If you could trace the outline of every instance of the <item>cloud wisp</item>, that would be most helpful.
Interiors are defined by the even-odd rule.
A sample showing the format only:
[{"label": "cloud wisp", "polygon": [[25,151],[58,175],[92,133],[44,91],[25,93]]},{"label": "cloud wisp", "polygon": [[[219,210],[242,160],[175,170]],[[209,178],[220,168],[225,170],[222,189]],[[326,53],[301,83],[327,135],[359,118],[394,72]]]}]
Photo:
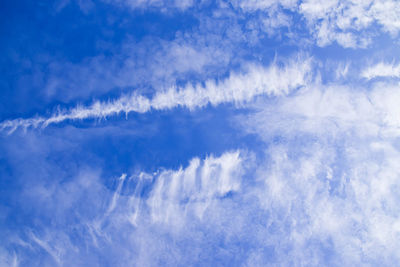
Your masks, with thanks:
[{"label": "cloud wisp", "polygon": [[[230,262],[251,266],[279,265],[332,266],[354,266],[380,263],[388,267],[399,261],[397,239],[400,235],[399,198],[398,192],[400,172],[397,167],[400,156],[398,141],[400,130],[399,89],[391,84],[380,83],[366,90],[345,85],[324,85],[316,82],[300,90],[276,99],[263,98],[254,105],[254,111],[237,116],[238,127],[259,137],[264,141],[257,144],[262,156],[252,152],[253,146],[245,150],[225,151],[222,155],[191,159],[186,167],[160,169],[152,173],[139,170],[135,175],[122,174],[112,186],[106,187],[95,172],[83,173],[69,181],[40,181],[29,189],[30,198],[22,201],[35,201],[32,208],[38,213],[44,203],[51,203],[45,214],[52,214],[57,210],[58,219],[51,226],[35,227],[23,240],[25,247],[9,239],[5,245],[12,248],[6,258],[9,262],[15,258],[21,265],[30,263],[29,252],[41,250],[40,260],[49,264],[78,265],[85,261],[95,265],[99,263],[98,253],[104,255],[101,260],[114,260],[116,266],[125,266],[132,262],[145,266],[157,265],[161,262],[171,265],[186,265],[190,264],[209,265],[217,261]],[[73,224],[65,226],[67,217]]]},{"label": "cloud wisp", "polygon": [[184,87],[170,88],[164,91],[158,91],[151,98],[133,93],[129,96],[124,96],[112,101],[97,101],[89,106],[77,106],[71,109],[55,113],[48,117],[37,117],[24,119],[20,118],[12,120],[3,121],[0,125],[0,130],[5,130],[11,133],[20,128],[26,129],[31,127],[35,128],[40,127],[47,127],[48,125],[58,123],[69,120],[80,120],[94,118],[104,118],[122,113],[127,114],[131,112],[144,113],[153,110],[164,110],[179,107],[191,109],[200,108],[210,104],[214,106],[224,103],[233,103],[238,104],[250,101],[255,97],[263,95],[278,96],[285,95],[297,88],[306,85],[311,78],[311,58],[303,58],[299,57],[295,60],[292,60],[281,66],[274,62],[267,68],[257,65],[249,65],[244,73],[231,73],[229,77],[221,81],[209,80],[203,84],[188,84]]},{"label": "cloud wisp", "polygon": [[361,76],[366,79],[369,80],[376,78],[400,78],[400,64],[388,63],[382,62],[380,62],[367,68],[363,70]]},{"label": "cloud wisp", "polygon": [[[160,170],[154,173],[143,172],[128,177],[125,173],[118,178],[115,191],[104,187],[96,174],[87,172],[66,183],[58,184],[54,180],[51,187],[43,187],[39,182],[29,192],[35,199],[32,204],[36,207],[44,205],[52,212],[58,214],[62,219],[54,221],[53,227],[27,229],[27,236],[17,239],[11,237],[4,243],[7,248],[13,248],[16,252],[14,257],[22,265],[30,265],[40,259],[45,266],[58,265],[70,265],[79,266],[83,263],[96,266],[103,264],[102,260],[112,260],[116,266],[126,266],[134,262],[140,266],[154,266],[157,261],[167,259],[168,264],[178,263],[177,259],[165,258],[169,248],[164,246],[162,238],[149,247],[148,243],[160,233],[164,232],[168,235],[185,238],[185,229],[190,228],[192,223],[199,223],[199,228],[209,217],[209,212],[223,199],[242,190],[242,176],[246,169],[245,154],[239,151],[228,151],[219,156],[209,156],[203,159],[193,158],[185,168]],[[26,256],[33,251],[37,253],[34,259]],[[12,254],[6,256],[8,262],[13,259]],[[101,259],[95,256],[98,252],[104,255]],[[149,249],[146,251],[136,251],[140,247]],[[48,207],[48,201],[55,204]],[[70,238],[73,231],[76,238]],[[183,260],[190,262],[190,257]],[[128,244],[129,249],[123,247]]]}]

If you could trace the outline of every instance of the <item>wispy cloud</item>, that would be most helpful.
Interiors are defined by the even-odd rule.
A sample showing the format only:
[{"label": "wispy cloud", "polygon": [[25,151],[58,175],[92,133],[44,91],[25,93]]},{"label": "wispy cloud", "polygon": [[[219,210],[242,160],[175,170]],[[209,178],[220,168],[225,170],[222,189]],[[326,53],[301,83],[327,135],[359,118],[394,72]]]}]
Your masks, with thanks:
[{"label": "wispy cloud", "polygon": [[[203,159],[193,158],[185,168],[173,169],[161,169],[154,173],[142,173],[129,176],[123,175],[117,179],[116,191],[110,190],[100,183],[99,178],[92,173],[86,173],[67,183],[52,183],[51,188],[44,188],[38,191],[35,185],[30,192],[33,196],[37,195],[35,209],[49,200],[56,205],[47,206],[49,211],[62,217],[57,223],[57,227],[50,226],[42,228],[39,224],[35,229],[35,233],[29,230],[24,242],[29,245],[18,251],[23,264],[27,265],[40,259],[48,265],[57,264],[62,265],[78,265],[89,262],[93,264],[100,260],[94,255],[88,255],[95,251],[102,254],[107,261],[111,259],[119,266],[129,264],[133,258],[142,265],[148,266],[155,264],[154,258],[163,259],[170,249],[161,243],[156,242],[144,251],[139,251],[147,247],[146,243],[155,238],[162,238],[157,236],[161,229],[166,229],[170,234],[182,237],[184,229],[190,228],[192,223],[209,221],[209,217],[204,214],[214,208],[216,203],[242,190],[242,176],[247,167],[242,161],[247,157],[244,152],[236,151],[231,151],[218,156],[209,156]],[[34,259],[30,259],[27,255],[32,251],[44,251]],[[22,247],[13,240],[7,240],[5,246]],[[39,200],[43,198],[44,191],[48,192],[44,202]],[[128,245],[131,249],[126,249],[123,244]],[[75,237],[70,236],[73,232]],[[160,253],[151,254],[156,251]]]},{"label": "wispy cloud", "polygon": [[349,1],[331,0],[327,1],[311,0],[302,1],[292,0],[259,1],[247,0],[245,1],[232,1],[234,4],[247,12],[253,12],[258,10],[262,10],[268,13],[272,9],[277,10],[281,13],[285,13],[287,9],[293,11],[305,19],[306,23],[306,30],[310,33],[316,44],[323,47],[335,42],[346,48],[366,47],[371,43],[374,36],[375,25],[379,25],[381,32],[389,33],[394,39],[400,31],[400,5],[398,1],[388,0],[360,1]]},{"label": "wispy cloud", "polygon": [[380,77],[395,78],[400,78],[400,64],[388,63],[382,62],[380,62],[376,64],[368,67],[362,71],[361,76],[369,80]]},{"label": "wispy cloud", "polygon": [[253,116],[242,121],[247,125],[245,129],[251,129],[255,128],[263,132],[266,140],[276,135],[289,136],[293,134],[298,135],[311,134],[321,138],[332,138],[347,133],[351,133],[359,138],[394,138],[400,131],[400,109],[397,103],[400,99],[400,94],[397,85],[383,83],[375,86],[370,90],[361,88],[353,89],[346,85],[334,85],[326,86],[319,84],[312,85],[305,90],[291,97],[286,98],[267,105],[262,106],[259,116]]},{"label": "wispy cloud", "polygon": [[[42,238],[32,241],[63,263],[73,263],[82,258],[83,251],[94,251],[123,265],[134,260],[141,265],[153,265],[160,261],[170,264],[197,262],[206,265],[208,258],[229,260],[253,266],[273,264],[281,265],[302,264],[308,266],[330,264],[356,265],[379,262],[385,265],[391,265],[399,260],[397,239],[400,234],[400,219],[397,205],[399,197],[394,189],[399,187],[397,163],[400,159],[400,155],[393,130],[399,129],[400,122],[395,120],[399,110],[396,104],[400,96],[396,89],[388,86],[370,91],[357,91],[345,86],[314,86],[260,106],[260,112],[246,115],[244,128],[264,138],[267,144],[261,144],[264,154],[261,159],[242,151],[227,152],[218,157],[193,158],[185,168],[161,169],[156,172],[119,177],[114,190],[108,190],[87,173],[71,184],[86,184],[70,188],[64,183],[52,186],[56,190],[47,201],[73,202],[66,208],[62,205],[53,205],[64,216],[80,216],[73,226],[65,230],[49,226],[46,244]],[[73,246],[86,249],[68,249],[71,245],[67,240],[55,238],[63,231],[79,236]],[[86,205],[90,205],[96,216],[85,216],[82,211]],[[213,252],[207,258],[197,254],[208,252],[211,243]],[[54,247],[66,248],[55,253]],[[224,246],[214,245],[223,242]]]},{"label": "wispy cloud", "polygon": [[19,128],[40,127],[45,127],[51,124],[58,123],[68,120],[73,120],[93,118],[104,118],[122,113],[127,114],[131,112],[143,113],[153,110],[162,110],[180,107],[191,109],[203,107],[209,104],[214,105],[225,103],[232,103],[239,104],[244,102],[251,101],[254,97],[263,95],[278,96],[285,95],[297,88],[306,84],[312,78],[311,67],[311,58],[299,57],[295,60],[291,60],[280,66],[275,62],[266,68],[259,65],[248,65],[246,72],[239,72],[231,73],[229,77],[221,81],[209,80],[203,84],[188,84],[184,87],[172,88],[158,92],[151,98],[140,95],[134,93],[129,96],[124,96],[115,100],[105,102],[97,101],[89,106],[78,106],[72,109],[56,113],[48,117],[40,117],[25,119],[18,119],[5,121],[0,124],[0,130],[6,130],[11,133]]},{"label": "wispy cloud", "polygon": [[[281,234],[275,235],[281,245],[280,249],[285,249],[285,244],[295,248],[285,256],[307,265],[319,265],[327,260],[323,253],[335,254],[332,264],[340,262],[346,265],[357,265],[361,262],[384,262],[388,265],[399,260],[396,252],[399,248],[394,240],[400,235],[400,219],[396,202],[400,199],[393,189],[398,187],[400,174],[395,166],[400,157],[397,138],[400,132],[400,110],[397,104],[400,98],[398,87],[383,83],[369,90],[347,86],[331,86],[317,85],[275,102],[267,102],[259,106],[261,112],[238,117],[239,121],[247,131],[258,134],[268,145],[267,154],[269,158],[268,163],[259,165],[260,178],[265,184],[257,189],[260,201],[265,208],[274,214],[271,226],[279,222]],[[317,253],[308,254],[315,249],[321,250]],[[317,240],[318,244],[313,245],[311,240]]]},{"label": "wispy cloud", "polygon": [[115,0],[103,0],[103,1],[111,4],[115,4],[129,7],[133,9],[146,9],[155,8],[160,9],[160,11],[164,12],[175,9],[183,11],[193,6],[195,2],[195,0],[131,0],[127,1]]},{"label": "wispy cloud", "polygon": [[364,1],[342,1],[336,0],[328,1],[308,0],[302,2],[299,6],[299,11],[306,19],[319,45],[322,46],[328,45],[335,41],[344,47],[366,47],[371,41],[374,35],[369,30],[373,28],[374,23],[378,24],[383,32],[390,33],[393,37],[397,36],[400,29],[400,23],[399,19],[400,9],[400,4],[396,1],[386,0]]},{"label": "wispy cloud", "polygon": [[[394,266],[400,262],[400,104],[400,64],[394,52],[399,47],[389,43],[400,35],[400,2],[393,0],[238,0],[208,1],[186,0],[104,0],[96,4],[79,0],[67,8],[69,1],[62,1],[57,15],[63,23],[66,16],[83,17],[77,6],[85,13],[84,21],[75,20],[71,28],[50,24],[54,20],[34,4],[28,12],[47,19],[35,22],[24,40],[30,40],[44,22],[61,33],[51,30],[26,50],[20,48],[21,39],[16,37],[9,50],[10,62],[18,61],[24,67],[7,72],[0,85],[5,87],[4,102],[12,98],[20,105],[6,104],[0,125],[0,185],[4,185],[0,193],[0,266],[104,266],[213,266],[217,265],[260,266]],[[73,127],[77,120],[105,120],[100,127]],[[128,117],[134,112],[136,120],[106,122],[115,116]],[[77,36],[85,36],[79,47],[64,45]],[[52,111],[48,109],[60,102],[69,105]],[[63,126],[35,132],[56,123]],[[272,59],[274,55],[289,55],[286,59]],[[38,95],[24,102],[31,91]],[[44,112],[30,117],[38,107]],[[83,105],[78,100],[95,99]],[[50,51],[57,51],[54,56],[45,56]],[[35,50],[44,43],[46,50]],[[10,32],[24,27],[11,27]],[[65,37],[61,29],[69,29]]]},{"label": "wispy cloud", "polygon": [[185,214],[191,214],[200,219],[204,219],[203,214],[215,199],[220,198],[231,192],[237,192],[240,188],[241,183],[242,161],[239,152],[229,152],[217,158],[213,157],[206,158],[202,163],[199,159],[193,159],[185,170],[171,171],[164,171],[159,174],[152,190],[149,198],[146,202],[150,210],[150,215],[154,223],[166,223],[174,227],[179,226],[179,222],[183,220],[186,216]]},{"label": "wispy cloud", "polygon": [[39,238],[33,233],[31,231],[30,236],[30,237],[34,242],[35,243],[49,254],[53,259],[58,266],[61,266],[62,263],[60,257],[60,252],[50,246],[47,241],[43,240]]}]

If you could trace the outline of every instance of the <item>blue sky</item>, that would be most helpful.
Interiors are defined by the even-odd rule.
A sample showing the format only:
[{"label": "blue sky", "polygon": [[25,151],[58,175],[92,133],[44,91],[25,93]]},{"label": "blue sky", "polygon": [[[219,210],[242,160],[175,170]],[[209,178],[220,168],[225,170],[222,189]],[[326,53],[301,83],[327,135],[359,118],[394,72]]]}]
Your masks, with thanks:
[{"label": "blue sky", "polygon": [[399,261],[400,219],[399,201],[400,175],[398,165],[400,155],[400,2],[393,0],[257,0],[129,0],[102,0],[16,1],[4,0],[0,6],[0,52],[0,256],[0,266],[376,266],[397,266]]}]

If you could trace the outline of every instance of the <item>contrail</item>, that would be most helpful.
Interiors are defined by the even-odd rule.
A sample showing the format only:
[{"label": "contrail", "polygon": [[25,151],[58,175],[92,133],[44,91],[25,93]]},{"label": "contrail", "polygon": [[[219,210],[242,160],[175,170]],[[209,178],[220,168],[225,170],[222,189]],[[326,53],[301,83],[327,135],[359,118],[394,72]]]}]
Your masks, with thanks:
[{"label": "contrail", "polygon": [[233,103],[237,104],[250,101],[257,96],[264,95],[279,96],[288,94],[292,90],[305,85],[310,80],[311,58],[301,59],[299,56],[296,60],[292,60],[282,66],[278,66],[275,61],[268,67],[253,65],[247,66],[247,71],[243,73],[231,73],[229,77],[221,81],[210,80],[206,81],[204,85],[200,84],[193,85],[189,84],[183,87],[172,87],[167,90],[158,92],[151,98],[136,94],[126,95],[111,101],[97,101],[88,106],[77,106],[71,109],[56,112],[49,117],[40,116],[26,119],[20,118],[12,120],[7,120],[0,123],[0,131],[6,131],[10,134],[19,128],[27,129],[30,128],[44,128],[51,124],[54,124],[69,120],[74,120],[96,118],[104,118],[122,113],[127,114],[131,112],[144,113],[153,110],[160,110],[171,109],[177,107],[184,107],[191,110],[197,108],[203,107],[209,104],[215,106],[222,103]]}]

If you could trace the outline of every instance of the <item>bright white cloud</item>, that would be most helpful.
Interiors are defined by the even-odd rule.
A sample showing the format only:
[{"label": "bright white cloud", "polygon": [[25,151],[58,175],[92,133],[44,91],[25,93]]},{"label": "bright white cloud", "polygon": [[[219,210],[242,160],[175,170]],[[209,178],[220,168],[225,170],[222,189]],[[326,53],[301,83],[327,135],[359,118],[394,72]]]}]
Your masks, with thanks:
[{"label": "bright white cloud", "polygon": [[[18,206],[16,220],[25,219],[30,222],[17,223],[21,228],[6,227],[0,249],[0,266],[30,266],[39,263],[44,266],[98,266],[103,264],[117,266],[188,266],[192,265],[213,266],[217,263],[245,266],[345,266],[375,265],[392,266],[400,262],[400,173],[400,85],[390,78],[400,78],[400,64],[381,62],[367,67],[352,78],[358,62],[331,62],[320,68],[333,77],[328,85],[315,73],[311,57],[299,56],[281,63],[275,61],[267,67],[251,63],[222,79],[202,79],[202,83],[156,89],[151,98],[138,92],[108,101],[98,101],[86,106],[80,105],[44,116],[4,121],[0,125],[0,131],[12,132],[18,129],[38,128],[72,120],[99,119],[117,115],[183,108],[191,110],[228,103],[250,109],[230,121],[236,122],[240,131],[234,134],[252,133],[251,142],[244,141],[236,146],[249,149],[226,151],[221,156],[194,157],[185,167],[160,169],[153,173],[142,171],[116,176],[115,185],[97,169],[88,167],[72,175],[64,169],[78,168],[96,161],[114,160],[108,155],[101,160],[84,157],[71,160],[71,153],[64,159],[61,153],[81,145],[74,142],[82,137],[63,140],[71,132],[55,137],[50,134],[43,137],[48,144],[40,143],[32,131],[22,150],[19,135],[4,136],[3,143],[19,142],[9,147],[0,160],[6,163],[3,172],[16,180],[11,183],[10,205]],[[276,29],[293,27],[291,12],[299,12],[319,46],[325,46],[335,42],[344,47],[366,47],[380,29],[396,38],[400,29],[400,2],[391,0],[303,0],[233,1],[233,7],[248,12],[267,15],[260,20],[265,31],[272,36]],[[143,71],[155,76],[179,80],[175,75],[196,72],[202,77],[215,58],[226,68],[237,50],[223,51],[228,45],[207,45],[212,38],[199,38],[186,42],[187,35],[180,40],[166,43],[149,61],[154,65],[144,67]],[[111,1],[137,9],[158,8],[163,12],[173,9],[186,10],[196,1],[133,0],[125,2]],[[122,86],[133,83],[127,77],[132,74],[135,56],[123,62],[124,68],[111,67],[104,80],[113,77],[108,84]],[[241,26],[234,25],[225,31],[229,43],[244,37]],[[14,221],[13,212],[6,203],[0,206],[0,222]],[[115,128],[100,132],[82,130],[71,127],[75,130],[71,135],[85,135],[88,140],[94,132],[99,136],[109,135]],[[361,77],[366,79],[389,78],[369,83],[367,88],[345,82]],[[121,174],[119,163],[102,170]],[[61,145],[51,146],[55,143],[69,142],[74,144],[60,150]],[[223,17],[223,12],[213,10],[213,20]],[[25,160],[33,154],[41,158],[27,164]],[[120,77],[113,75],[114,69],[124,70]],[[232,8],[224,1],[219,7]],[[129,138],[137,138],[129,128]],[[111,142],[119,146],[130,142]],[[28,178],[20,177],[29,172],[33,174]],[[154,158],[165,152],[162,147]],[[37,169],[22,165],[38,165]],[[118,66],[122,56],[114,62]],[[179,149],[172,144],[168,149]],[[82,76],[91,71],[91,66]]]},{"label": "bright white cloud", "polygon": [[133,9],[143,9],[156,8],[160,10],[161,11],[166,11],[172,9],[185,10],[193,6],[194,2],[193,0],[129,0],[125,1],[117,0],[103,0],[106,2],[120,5],[127,6]]},{"label": "bright white cloud", "polygon": [[356,0],[348,1],[329,0],[331,1],[305,0],[299,6],[299,11],[306,18],[311,29],[315,29],[314,34],[320,46],[325,46],[335,41],[339,44],[345,47],[364,47],[369,44],[373,34],[368,32],[369,28],[375,23],[379,25],[383,31],[390,33],[394,38],[400,29],[400,3],[392,1],[360,1]]},{"label": "bright white cloud", "polygon": [[396,64],[389,64],[384,62],[380,62],[376,64],[369,67],[368,67],[362,71],[361,76],[369,80],[375,78],[379,77],[396,78],[400,78],[400,64],[394,65]]},{"label": "bright white cloud", "polygon": [[[378,146],[373,142],[363,142],[355,143],[356,139],[333,138],[331,142],[319,139],[315,141],[299,138],[303,143],[290,142],[285,144],[271,146],[267,152],[272,162],[262,175],[265,187],[259,189],[259,198],[265,209],[270,211],[273,217],[268,224],[277,227],[276,234],[270,234],[271,244],[279,241],[276,251],[283,251],[290,247],[286,255],[280,254],[281,259],[285,264],[300,263],[309,266],[319,266],[327,263],[349,265],[358,265],[363,262],[390,264],[399,260],[398,252],[399,246],[395,241],[400,235],[398,226],[400,221],[397,203],[399,197],[393,188],[398,188],[400,174],[395,164],[400,158],[400,153],[388,143],[377,140]],[[341,146],[336,144],[351,141],[352,145]],[[330,259],[324,258],[326,254],[335,255]],[[379,158],[383,153],[387,156]]]},{"label": "bright white cloud", "polygon": [[336,80],[345,79],[348,74],[350,66],[351,65],[350,62],[345,62],[347,63],[339,63],[337,67],[336,66],[335,76]]},{"label": "bright white cloud", "polygon": [[[296,12],[305,18],[308,30],[313,36],[319,46],[325,46],[335,42],[342,46],[347,48],[366,47],[371,43],[372,38],[376,35],[375,24],[384,32],[389,33],[392,37],[396,37],[400,29],[400,2],[392,0],[351,0],[347,1],[333,0],[320,1],[322,0],[286,1],[273,0],[267,1],[258,1],[248,0],[239,2],[233,1],[234,5],[247,12],[253,12],[258,10],[262,10],[270,14],[271,10],[285,14],[285,10],[291,10]],[[267,16],[266,20],[274,21],[274,18]]]},{"label": "bright white cloud", "polygon": [[257,189],[260,201],[265,209],[269,210],[274,215],[270,225],[279,225],[275,241],[279,240],[279,251],[283,251],[288,247],[293,248],[284,256],[293,261],[285,264],[298,263],[315,266],[327,264],[326,253],[333,255],[331,265],[358,265],[362,263],[391,265],[399,260],[397,252],[400,248],[395,240],[400,237],[398,204],[400,197],[396,189],[400,187],[400,173],[396,165],[400,158],[398,139],[400,132],[400,110],[397,103],[400,99],[400,91],[398,86],[384,83],[375,86],[371,91],[345,86],[333,86],[315,85],[288,97],[260,105],[260,112],[255,114],[239,118],[245,129],[262,137],[269,145],[266,153],[269,158],[268,163],[259,165],[259,180],[265,184]]},{"label": "bright white cloud", "polygon": [[208,157],[202,162],[198,159],[193,159],[185,170],[171,171],[164,171],[159,174],[149,198],[146,203],[150,210],[150,215],[153,222],[158,222],[167,223],[173,226],[178,226],[186,216],[186,214],[193,215],[200,219],[204,219],[204,213],[214,200],[222,197],[231,192],[235,192],[240,191],[242,170],[239,152],[224,153],[220,158]]},{"label": "bright white cloud", "polygon": [[250,11],[254,11],[260,9],[267,9],[276,8],[277,6],[281,6],[285,8],[292,8],[296,7],[298,0],[256,0],[236,1],[234,0],[230,2],[232,2],[234,6],[242,8],[243,10]]},{"label": "bright white cloud", "polygon": [[[155,37],[149,36],[138,42],[128,39],[121,44],[122,48],[114,50],[112,58],[102,54],[86,58],[84,62],[76,63],[61,61],[52,59],[43,84],[43,90],[41,94],[46,101],[57,100],[64,102],[70,102],[76,99],[85,99],[94,95],[102,95],[117,89],[136,88],[164,88],[175,84],[177,80],[185,80],[188,74],[198,78],[206,79],[218,69],[225,69],[231,61],[233,56],[231,43],[236,41],[226,39],[222,39],[220,35],[210,33],[209,22],[202,21],[201,29],[197,31],[207,31],[207,34],[198,32],[187,34],[178,33],[174,40],[164,40]],[[33,79],[39,79],[43,73],[35,71]]]},{"label": "bright white cloud", "polygon": [[[176,170],[160,170],[155,173],[142,173],[128,177],[124,174],[117,179],[116,189],[113,193],[102,185],[96,173],[85,171],[70,182],[58,184],[54,183],[49,187],[37,184],[29,190],[28,194],[41,209],[45,209],[57,218],[52,219],[57,224],[65,224],[65,228],[51,227],[30,229],[20,242],[12,238],[4,242],[18,249],[15,255],[3,252],[7,262],[12,262],[14,258],[20,257],[22,264],[29,264],[31,260],[25,256],[33,251],[46,267],[53,264],[68,265],[97,264],[100,260],[95,253],[103,254],[102,259],[111,260],[118,266],[125,266],[133,260],[141,266],[155,266],[159,258],[171,265],[176,260],[181,263],[185,261],[195,261],[196,252],[190,251],[187,255],[181,254],[180,259],[171,259],[167,254],[179,249],[186,249],[178,246],[172,249],[159,234],[170,235],[178,241],[188,235],[184,231],[194,227],[193,231],[199,233],[194,224],[200,227],[207,223],[216,224],[210,220],[218,220],[219,214],[210,213],[217,218],[211,218],[209,212],[214,210],[230,194],[236,194],[242,191],[243,175],[247,167],[242,160],[247,157],[243,152],[234,151],[225,153],[218,157],[210,156],[203,159],[193,158],[187,167]],[[200,237],[192,236],[191,245],[197,246]],[[79,238],[75,239],[71,238],[72,231]]]},{"label": "bright white cloud", "polygon": [[268,68],[257,65],[248,65],[246,72],[233,73],[227,78],[220,81],[210,80],[206,81],[204,86],[200,84],[193,85],[189,84],[181,88],[171,88],[164,91],[157,92],[151,99],[141,95],[133,94],[130,96],[124,96],[116,100],[105,102],[98,101],[87,107],[81,106],[54,114],[48,118],[40,117],[7,121],[1,123],[0,129],[12,132],[18,128],[39,127],[61,122],[67,120],[72,120],[92,118],[102,118],[123,113],[127,114],[131,112],[145,113],[151,110],[160,110],[171,109],[177,107],[181,107],[192,109],[203,107],[209,104],[216,105],[223,103],[233,103],[238,104],[250,101],[256,96],[267,95],[279,96],[288,94],[291,91],[308,83],[311,77],[311,58],[298,57],[297,59],[286,62],[283,67],[273,62]]},{"label": "bright white cloud", "polygon": [[316,84],[305,89],[292,97],[281,99],[272,104],[269,104],[262,108],[260,115],[244,121],[252,121],[249,127],[261,125],[266,139],[276,134],[283,135],[290,135],[291,133],[302,134],[313,134],[320,137],[329,138],[336,137],[340,134],[346,133],[365,138],[378,137],[395,137],[400,131],[400,109],[397,103],[400,101],[400,90],[397,84],[376,84],[373,90],[366,90],[356,87],[352,89],[348,86],[325,86],[320,84]]}]

